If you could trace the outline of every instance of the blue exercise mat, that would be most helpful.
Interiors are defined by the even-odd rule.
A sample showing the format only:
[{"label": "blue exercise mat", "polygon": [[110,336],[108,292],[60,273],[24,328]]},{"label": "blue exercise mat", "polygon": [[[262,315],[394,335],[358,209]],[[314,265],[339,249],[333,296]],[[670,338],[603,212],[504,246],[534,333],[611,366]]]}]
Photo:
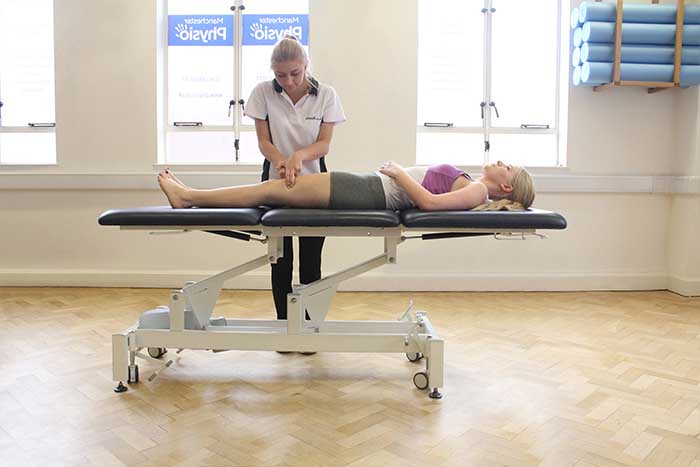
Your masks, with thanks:
[{"label": "blue exercise mat", "polygon": [[[675,43],[676,26],[671,24],[652,24],[622,23],[622,44],[631,44],[672,45]],[[582,30],[582,41],[587,42],[612,43],[615,38],[615,23],[603,22],[589,22],[583,23]],[[683,45],[700,46],[700,25],[687,25],[683,27]],[[580,46],[578,43],[573,45]]]},{"label": "blue exercise mat", "polygon": [[[675,5],[634,4],[627,3],[623,5],[623,23],[643,23],[666,24],[675,24],[677,16],[677,9]],[[600,2],[584,1],[578,6],[579,24],[587,21],[616,22],[616,3],[608,2]],[[684,8],[684,24],[700,24],[700,5],[686,5]]]},{"label": "blue exercise mat", "polygon": [[574,47],[580,47],[583,42],[582,36],[583,36],[581,27],[578,27],[574,29],[572,42]]},{"label": "blue exercise mat", "polygon": [[[674,67],[671,65],[649,64],[628,64],[622,63],[620,66],[620,79],[624,81],[641,81],[664,82],[672,82]],[[589,62],[585,62],[581,67],[581,83],[607,83],[613,80],[613,63]],[[692,65],[681,66],[680,81],[680,86],[690,86],[700,84],[700,66]]]},{"label": "blue exercise mat", "polygon": [[[641,45],[622,45],[621,50],[621,63],[662,64],[673,64],[675,57],[675,48],[671,46]],[[582,62],[614,62],[614,45],[601,43],[584,42],[581,47],[579,57]],[[686,46],[681,49],[681,63],[684,65],[700,65],[700,47]],[[572,61],[574,65],[578,64]]]}]

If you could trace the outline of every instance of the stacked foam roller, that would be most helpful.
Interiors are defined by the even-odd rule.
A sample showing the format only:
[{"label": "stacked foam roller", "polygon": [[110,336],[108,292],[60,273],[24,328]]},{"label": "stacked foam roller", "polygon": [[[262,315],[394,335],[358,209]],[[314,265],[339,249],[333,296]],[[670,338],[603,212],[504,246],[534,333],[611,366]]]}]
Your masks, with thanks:
[{"label": "stacked foam roller", "polygon": [[[640,4],[623,3],[620,79],[624,81],[673,82],[677,9],[676,5]],[[572,11],[570,24],[573,32],[573,44],[572,61],[574,86],[596,86],[613,81],[617,6],[616,2],[603,2],[585,1]],[[680,85],[684,87],[700,84],[700,5],[685,5],[681,55]]]}]

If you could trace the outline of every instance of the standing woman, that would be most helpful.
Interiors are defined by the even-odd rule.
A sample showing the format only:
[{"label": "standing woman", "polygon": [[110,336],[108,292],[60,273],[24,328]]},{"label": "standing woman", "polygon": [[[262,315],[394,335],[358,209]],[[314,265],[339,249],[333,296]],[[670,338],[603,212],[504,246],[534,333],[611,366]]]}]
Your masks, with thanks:
[{"label": "standing woman", "polygon": [[[288,188],[293,187],[299,174],[326,172],[324,157],[329,151],[334,125],[345,121],[345,116],[339,99],[334,89],[315,80],[308,72],[308,57],[301,43],[293,36],[286,36],[274,46],[271,58],[271,68],[275,77],[272,81],[259,83],[252,92],[246,104],[245,114],[254,119],[259,148],[266,159],[263,164],[262,181],[270,179],[285,179]],[[278,319],[287,319],[287,294],[292,292],[293,247],[291,237],[284,237],[284,256],[271,266],[273,295]],[[299,237],[299,274],[301,283],[306,285],[321,278],[321,254],[325,237]]]}]

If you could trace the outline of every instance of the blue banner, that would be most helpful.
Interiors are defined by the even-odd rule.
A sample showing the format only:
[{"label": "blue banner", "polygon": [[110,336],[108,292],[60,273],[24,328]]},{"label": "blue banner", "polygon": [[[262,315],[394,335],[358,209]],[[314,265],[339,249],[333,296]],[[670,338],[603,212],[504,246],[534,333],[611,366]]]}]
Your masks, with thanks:
[{"label": "blue banner", "polygon": [[308,14],[266,14],[254,15],[243,14],[243,45],[274,45],[286,34],[295,35],[303,45],[308,45]]},{"label": "blue banner", "polygon": [[229,46],[233,45],[233,15],[168,15],[168,46]]}]

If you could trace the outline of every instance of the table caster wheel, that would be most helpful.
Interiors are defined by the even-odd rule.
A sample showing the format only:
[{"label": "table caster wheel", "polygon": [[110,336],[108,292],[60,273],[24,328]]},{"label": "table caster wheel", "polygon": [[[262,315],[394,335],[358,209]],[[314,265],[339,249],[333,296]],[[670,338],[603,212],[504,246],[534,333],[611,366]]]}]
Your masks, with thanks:
[{"label": "table caster wheel", "polygon": [[114,392],[119,393],[125,392],[129,389],[120,381],[117,387],[115,389],[114,387]]},{"label": "table caster wheel", "polygon": [[441,393],[439,392],[438,388],[433,388],[431,392],[429,393],[429,397],[432,399],[440,399],[443,397]]},{"label": "table caster wheel", "polygon": [[167,349],[163,348],[161,348],[149,347],[147,351],[149,356],[150,356],[157,359],[162,357],[167,351]]},{"label": "table caster wheel", "polygon": [[413,380],[414,383],[417,388],[421,390],[428,388],[429,383],[429,379],[427,373],[425,372],[419,372],[414,375]]},{"label": "table caster wheel", "polygon": [[423,358],[423,354],[419,352],[408,352],[410,353],[406,353],[406,355],[407,359],[411,362],[417,362]]}]

